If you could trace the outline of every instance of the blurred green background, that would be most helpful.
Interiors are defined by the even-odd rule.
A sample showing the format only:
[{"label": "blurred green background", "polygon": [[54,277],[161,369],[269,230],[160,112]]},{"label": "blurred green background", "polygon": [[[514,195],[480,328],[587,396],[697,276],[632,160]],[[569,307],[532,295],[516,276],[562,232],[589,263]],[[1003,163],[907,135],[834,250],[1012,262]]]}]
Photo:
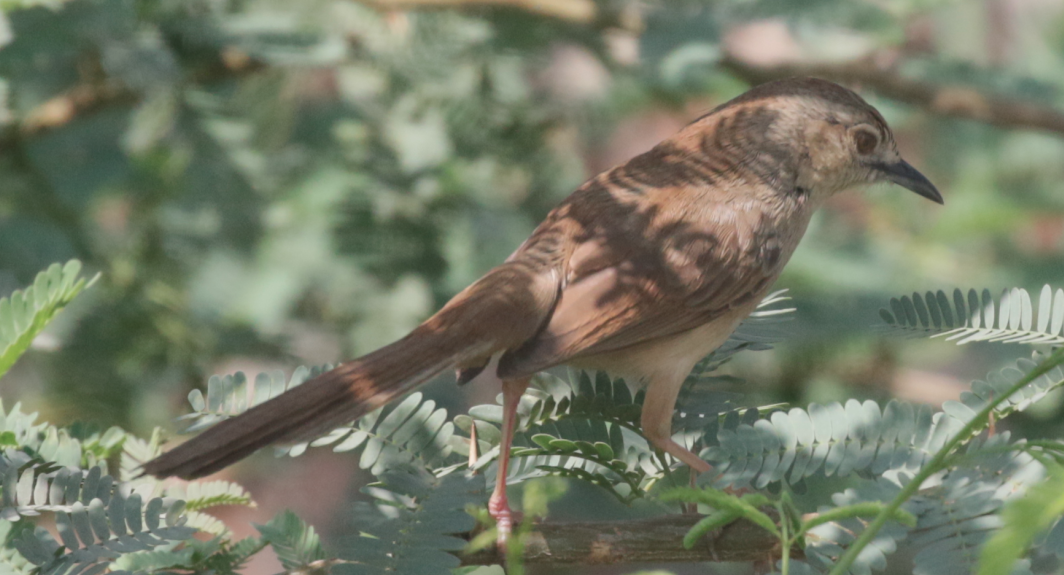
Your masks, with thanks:
[{"label": "blurred green background", "polygon": [[[552,206],[592,175],[645,150],[701,114],[763,79],[809,70],[848,83],[881,110],[895,131],[902,154],[938,184],[947,201],[941,208],[899,188],[881,187],[836,197],[818,217],[777,287],[789,288],[798,310],[775,351],[745,354],[727,366],[747,404],[897,397],[936,405],[959,394],[970,381],[1026,352],[1017,346],[914,344],[876,332],[877,311],[891,296],[930,289],[1064,286],[1064,121],[1056,110],[1064,101],[1064,0],[775,0],[303,0],[7,0],[0,30],[0,295],[25,285],[49,263],[78,258],[104,278],[69,309],[4,382],[4,400],[18,399],[56,424],[84,418],[145,433],[185,411],[185,394],[215,373],[284,369],[351,358],[394,340],[515,249]],[[264,518],[289,506],[328,535],[343,526],[344,500],[358,495],[355,465],[324,452],[295,461],[257,457],[233,471],[256,494]],[[587,486],[572,491],[563,517],[589,519],[620,514],[608,497]],[[427,392],[454,412],[491,400],[496,390],[460,388],[442,377]],[[1029,435],[1060,434],[1059,398],[1019,420]],[[1038,113],[1025,123],[985,112],[985,98],[1003,98],[1005,111],[1024,105]],[[897,90],[900,81],[928,88],[929,97]],[[271,572],[266,558],[248,572]]]}]

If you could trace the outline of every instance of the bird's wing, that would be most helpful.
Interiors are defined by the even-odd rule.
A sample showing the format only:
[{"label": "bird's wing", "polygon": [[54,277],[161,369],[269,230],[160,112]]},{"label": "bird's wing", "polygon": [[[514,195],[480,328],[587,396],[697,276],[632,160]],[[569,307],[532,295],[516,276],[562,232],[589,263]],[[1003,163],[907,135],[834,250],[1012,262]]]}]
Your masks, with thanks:
[{"label": "bird's wing", "polygon": [[[685,203],[682,195],[690,191],[679,187],[644,190],[648,194],[672,195],[668,203],[600,184],[601,190],[583,190],[580,214],[573,207],[558,218],[570,220],[570,235],[575,245],[569,256],[565,281],[548,321],[535,337],[502,358],[499,375],[523,375],[576,359],[613,351],[676,334],[701,326],[763,294],[782,268],[780,242],[758,216],[725,203],[708,202],[704,196]],[[664,211],[663,205],[673,205],[672,212]],[[534,241],[528,248],[535,253]]]}]

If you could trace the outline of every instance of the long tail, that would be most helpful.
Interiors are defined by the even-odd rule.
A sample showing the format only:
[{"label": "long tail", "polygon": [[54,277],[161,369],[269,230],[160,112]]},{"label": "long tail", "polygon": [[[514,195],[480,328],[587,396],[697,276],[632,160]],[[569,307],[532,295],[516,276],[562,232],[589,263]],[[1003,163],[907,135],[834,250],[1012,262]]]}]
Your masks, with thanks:
[{"label": "long tail", "polygon": [[558,291],[555,273],[543,273],[534,265],[519,261],[510,261],[496,268],[454,298],[440,311],[401,340],[316,377],[231,419],[222,422],[144,465],[143,472],[157,476],[201,477],[217,471],[272,443],[309,440],[360,417],[450,368],[484,364],[495,352],[515,348],[534,334],[548,315]]},{"label": "long tail", "polygon": [[456,349],[453,335],[429,329],[424,325],[404,338],[377,351],[322,374],[233,418],[223,421],[190,440],[146,463],[143,467],[145,473],[161,477],[172,476],[195,478],[215,472],[272,443],[308,440],[354,420],[452,367],[459,356],[468,354],[470,341]]}]

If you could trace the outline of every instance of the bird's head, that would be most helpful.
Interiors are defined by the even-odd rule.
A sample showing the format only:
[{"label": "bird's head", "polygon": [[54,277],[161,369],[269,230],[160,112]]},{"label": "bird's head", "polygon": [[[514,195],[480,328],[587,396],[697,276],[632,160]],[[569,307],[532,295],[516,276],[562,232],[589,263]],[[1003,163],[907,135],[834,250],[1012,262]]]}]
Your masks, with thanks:
[{"label": "bird's head", "polygon": [[[879,112],[854,92],[829,81],[812,78],[793,78],[760,85],[717,109],[709,116],[718,116],[716,131],[726,130],[727,124],[748,124],[745,137],[760,139],[759,146],[748,146],[779,160],[786,158],[787,172],[794,185],[822,196],[830,195],[859,184],[886,181],[893,182],[937,203],[944,203],[941,194],[929,180],[900,156],[892,132]],[[747,163],[757,164],[757,159]]]}]

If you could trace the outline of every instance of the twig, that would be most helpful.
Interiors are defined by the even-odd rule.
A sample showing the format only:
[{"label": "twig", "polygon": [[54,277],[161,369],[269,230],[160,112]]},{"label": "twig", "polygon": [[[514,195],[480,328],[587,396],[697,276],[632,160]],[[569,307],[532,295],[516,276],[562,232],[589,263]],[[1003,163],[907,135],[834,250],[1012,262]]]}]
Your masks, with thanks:
[{"label": "twig", "polygon": [[[13,140],[21,136],[35,136],[61,127],[78,118],[112,106],[131,106],[140,102],[143,94],[114,79],[93,77],[85,80],[27,112],[17,124],[8,127],[0,136],[0,152],[4,152]],[[247,75],[266,69],[266,64],[255,60],[238,50],[230,48],[222,51],[214,61],[195,67],[187,76],[186,83],[191,84],[207,84]]]},{"label": "twig", "polygon": [[465,8],[486,6],[497,7],[509,7],[577,24],[589,24],[594,22],[598,15],[596,5],[592,0],[360,0],[366,4],[381,9],[403,10],[410,9],[441,8]]},{"label": "twig", "polygon": [[1023,100],[987,94],[969,86],[933,83],[901,75],[893,68],[885,68],[875,63],[874,58],[841,63],[791,63],[762,66],[743,61],[732,55],[727,55],[720,65],[750,83],[760,83],[775,79],[797,76],[812,76],[869,88],[885,97],[917,106],[937,114],[983,122],[1004,128],[1039,130],[1064,136],[1064,112],[1051,107]]},{"label": "twig", "polygon": [[[604,564],[650,562],[752,561],[779,556],[779,539],[753,523],[743,520],[737,521],[725,527],[715,539],[705,538],[692,549],[684,549],[682,542],[685,533],[703,517],[696,515],[671,515],[649,519],[611,522],[547,523],[536,525],[525,541],[524,561],[529,564]],[[482,565],[497,564],[502,560],[492,545],[491,548],[463,557],[463,565]],[[800,550],[792,550],[792,556],[802,557]]]}]

